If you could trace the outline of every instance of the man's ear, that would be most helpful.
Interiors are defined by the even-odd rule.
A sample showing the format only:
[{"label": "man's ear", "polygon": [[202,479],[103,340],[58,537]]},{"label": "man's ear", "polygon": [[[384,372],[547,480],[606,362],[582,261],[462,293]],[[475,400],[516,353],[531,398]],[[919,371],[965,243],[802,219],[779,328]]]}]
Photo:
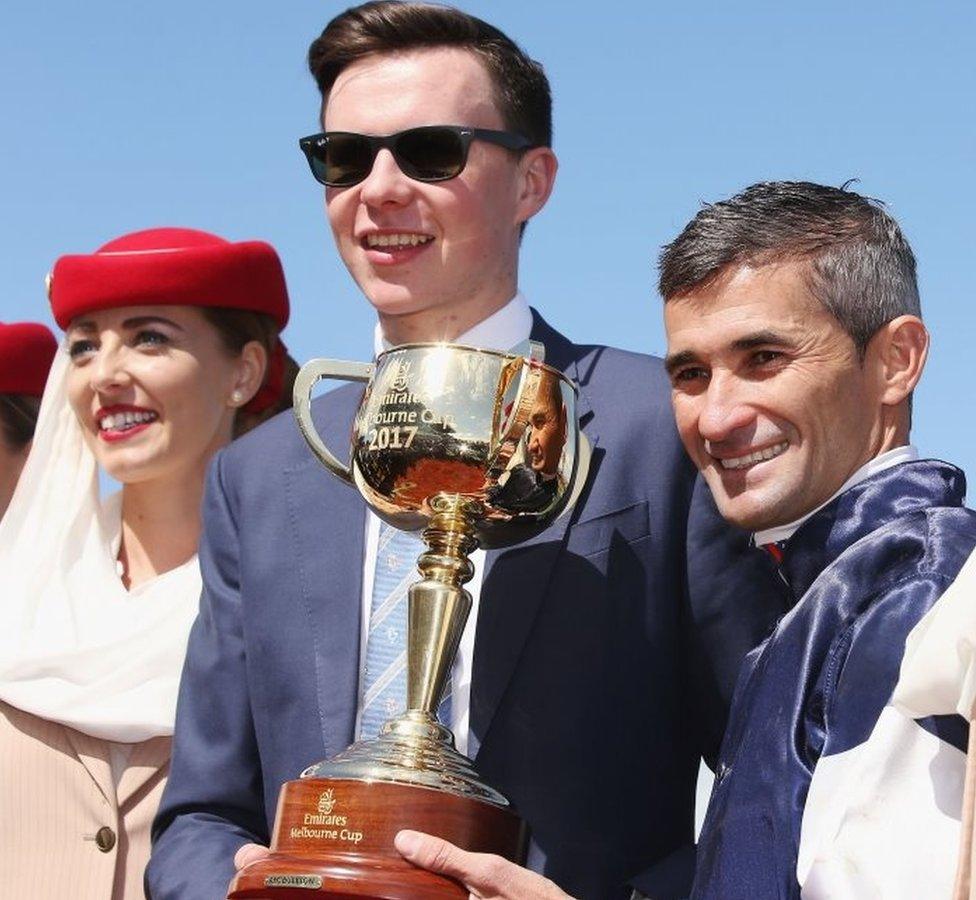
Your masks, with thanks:
[{"label": "man's ear", "polygon": [[877,354],[881,384],[881,402],[889,406],[896,406],[911,395],[921,376],[928,355],[929,335],[922,321],[914,315],[904,315],[896,318],[881,328],[871,339],[869,351]]},{"label": "man's ear", "polygon": [[516,224],[522,224],[534,216],[546,203],[553,189],[558,165],[558,161],[553,151],[547,147],[536,147],[525,151],[519,161],[519,194],[517,199]]}]

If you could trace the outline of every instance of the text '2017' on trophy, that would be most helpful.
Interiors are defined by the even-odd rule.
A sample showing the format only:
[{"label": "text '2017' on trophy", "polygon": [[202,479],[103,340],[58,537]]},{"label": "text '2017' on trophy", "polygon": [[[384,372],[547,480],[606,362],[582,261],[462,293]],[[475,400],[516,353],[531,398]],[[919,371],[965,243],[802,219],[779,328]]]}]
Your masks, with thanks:
[{"label": "text '2017' on trophy", "polygon": [[[385,723],[376,739],[361,741],[331,759],[313,765],[281,789],[269,857],[242,869],[231,884],[229,898],[321,897],[402,900],[468,897],[458,883],[408,865],[394,849],[393,837],[403,827],[427,831],[472,851],[495,853],[518,861],[524,849],[524,826],[503,795],[481,781],[470,761],[455,750],[452,734],[435,716],[472,602],[462,585],[474,575],[468,554],[478,547],[496,548],[516,543],[542,530],[568,507],[575,487],[585,478],[585,440],[578,431],[575,386],[560,372],[543,364],[544,347],[528,342],[523,356],[440,343],[406,345],[381,354],[373,364],[314,359],[303,367],[295,383],[295,410],[303,435],[321,462],[335,475],[355,486],[379,517],[402,530],[421,532],[428,549],[417,560],[421,578],[409,588],[407,687],[407,711]],[[343,464],[324,444],[313,425],[310,409],[312,388],[321,378],[363,382],[367,385],[352,428],[351,464]]]}]

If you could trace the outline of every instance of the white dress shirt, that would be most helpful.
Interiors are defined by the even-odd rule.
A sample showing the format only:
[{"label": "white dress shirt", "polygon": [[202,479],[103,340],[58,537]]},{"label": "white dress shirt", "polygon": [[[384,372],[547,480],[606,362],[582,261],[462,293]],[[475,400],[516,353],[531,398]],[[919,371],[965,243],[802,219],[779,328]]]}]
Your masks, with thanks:
[{"label": "white dress shirt", "polygon": [[[477,620],[485,557],[485,551],[478,549],[469,555],[475,569],[474,577],[465,586],[472,598],[472,607],[460,643],[452,671],[451,721],[449,725],[454,734],[457,748],[463,754],[467,752],[470,717],[470,694],[475,628]],[[525,297],[519,292],[502,308],[457,338],[453,343],[506,352],[529,340],[532,324],[532,314]],[[367,511],[363,576],[360,659],[361,663],[359,696],[356,731],[358,735],[364,684],[362,666],[365,661],[374,578],[381,520],[371,511]],[[374,350],[377,355],[393,346],[385,340],[378,322],[374,334]]]},{"label": "white dress shirt", "polygon": [[804,522],[831,502],[838,496],[857,484],[878,473],[901,463],[918,459],[918,449],[912,445],[905,445],[880,454],[855,471],[829,499],[813,510],[793,522],[756,532],[754,536],[754,544],[759,547],[768,544],[786,541],[797,531]]}]

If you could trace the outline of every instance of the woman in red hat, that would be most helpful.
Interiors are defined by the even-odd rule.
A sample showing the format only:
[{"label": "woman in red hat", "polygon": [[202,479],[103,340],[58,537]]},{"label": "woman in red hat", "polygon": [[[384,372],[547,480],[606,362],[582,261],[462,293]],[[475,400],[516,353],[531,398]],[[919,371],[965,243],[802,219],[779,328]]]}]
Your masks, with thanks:
[{"label": "woman in red hat", "polygon": [[57,348],[57,343],[52,333],[43,324],[24,322],[7,324],[0,323],[0,517],[1,519],[12,497],[30,448],[37,420],[41,397],[51,364]]},{"label": "woman in red hat", "polygon": [[[115,239],[90,255],[60,257],[55,266],[50,291],[54,317],[67,334],[52,367],[33,443],[16,495],[0,525],[0,860],[0,895],[33,898],[142,898],[142,873],[149,855],[149,829],[167,773],[178,686],[188,632],[199,605],[200,577],[196,554],[205,468],[216,451],[238,434],[288,405],[295,371],[278,337],[288,318],[288,300],[281,265],[272,246],[258,241],[231,243],[208,233],[185,229],[153,229]],[[98,467],[123,487],[104,500],[99,497]]]}]

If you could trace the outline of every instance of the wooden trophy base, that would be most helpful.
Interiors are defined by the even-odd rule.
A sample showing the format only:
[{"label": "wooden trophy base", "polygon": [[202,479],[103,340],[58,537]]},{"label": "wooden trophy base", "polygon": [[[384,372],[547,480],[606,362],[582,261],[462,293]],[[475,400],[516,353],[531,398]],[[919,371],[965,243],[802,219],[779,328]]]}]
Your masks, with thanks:
[{"label": "wooden trophy base", "polygon": [[344,900],[467,900],[468,892],[454,880],[419,869],[403,859],[393,846],[396,833],[406,827],[437,835],[467,850],[497,854],[520,863],[524,852],[524,825],[512,811],[480,800],[419,786],[386,782],[307,777],[284,784],[280,794],[270,856],[242,869],[231,883],[227,898],[265,898],[279,900],[323,897]]}]

